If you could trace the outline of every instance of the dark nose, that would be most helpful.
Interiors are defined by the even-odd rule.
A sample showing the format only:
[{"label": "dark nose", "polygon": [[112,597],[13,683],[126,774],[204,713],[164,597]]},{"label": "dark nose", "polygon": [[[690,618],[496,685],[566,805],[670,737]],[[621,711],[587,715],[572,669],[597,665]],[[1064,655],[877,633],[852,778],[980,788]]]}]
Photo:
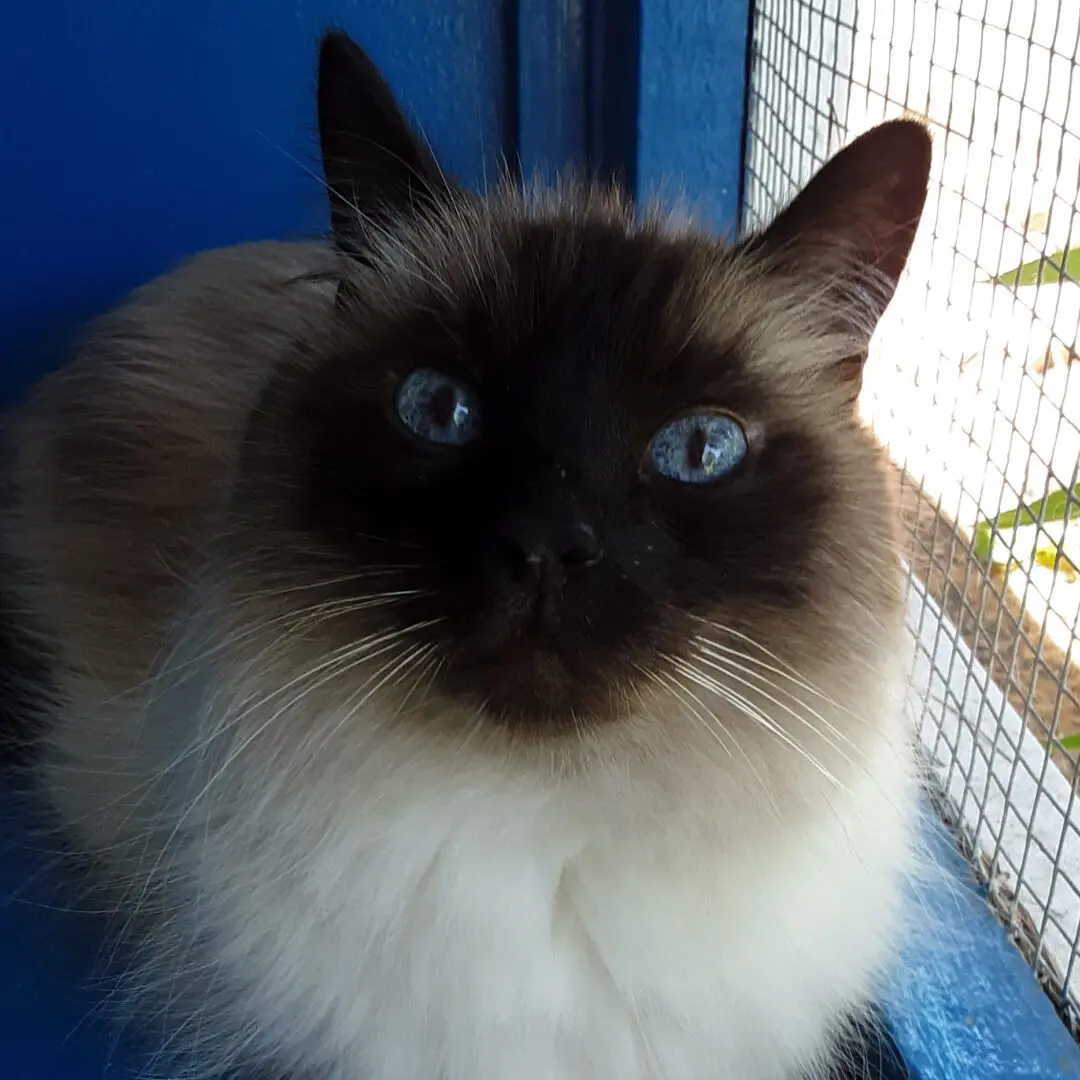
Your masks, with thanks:
[{"label": "dark nose", "polygon": [[603,557],[603,550],[595,530],[587,521],[577,519],[556,523],[547,523],[530,516],[515,516],[505,522],[499,537],[502,556],[514,580],[521,581],[531,577],[543,578],[554,572],[568,573],[596,565]]}]

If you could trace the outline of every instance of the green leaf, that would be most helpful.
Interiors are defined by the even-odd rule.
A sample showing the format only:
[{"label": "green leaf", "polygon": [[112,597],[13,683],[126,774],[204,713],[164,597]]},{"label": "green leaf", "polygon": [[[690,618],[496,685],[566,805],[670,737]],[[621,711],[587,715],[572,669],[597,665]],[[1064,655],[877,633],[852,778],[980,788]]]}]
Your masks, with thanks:
[{"label": "green leaf", "polygon": [[[1055,544],[1037,547],[1033,555],[1033,560],[1035,564],[1047,569],[1057,569],[1059,561],[1059,547]],[[1063,555],[1060,561],[1065,562]]]},{"label": "green leaf", "polygon": [[1067,278],[1080,283],[1080,247],[1056,251],[1052,255],[1040,256],[1012,270],[990,278],[991,283],[1009,287],[1059,283],[1063,272]]},{"label": "green leaf", "polygon": [[1062,749],[1068,752],[1076,752],[1080,751],[1080,733],[1074,734],[1062,737],[1057,740]]},{"label": "green leaf", "polygon": [[[1039,564],[1053,566],[1058,556],[1058,543],[1035,525],[1041,519],[1043,525],[1066,521],[1066,508],[1069,521],[1080,516],[1080,483],[1073,486],[1071,501],[1066,490],[1057,490],[1034,502],[1002,513],[992,520],[983,520],[976,523],[972,543],[974,555],[982,562],[1003,565],[1015,560],[1013,549],[1020,552],[1027,548]],[[1030,545],[1023,543],[1023,532],[1039,533],[1031,536]],[[1013,533],[1011,544],[1006,539]]]},{"label": "green leaf", "polygon": [[982,520],[976,523],[973,540],[973,553],[978,560],[983,563],[993,562],[994,546],[993,524],[987,520]]},{"label": "green leaf", "polygon": [[993,521],[999,531],[1004,531],[1018,525],[1032,525],[1041,519],[1043,523],[1051,523],[1065,520],[1067,506],[1069,519],[1080,516],[1080,482],[1072,488],[1071,496],[1064,490],[1052,491],[1042,498],[1031,503],[1029,507],[1024,505],[1002,513]]}]

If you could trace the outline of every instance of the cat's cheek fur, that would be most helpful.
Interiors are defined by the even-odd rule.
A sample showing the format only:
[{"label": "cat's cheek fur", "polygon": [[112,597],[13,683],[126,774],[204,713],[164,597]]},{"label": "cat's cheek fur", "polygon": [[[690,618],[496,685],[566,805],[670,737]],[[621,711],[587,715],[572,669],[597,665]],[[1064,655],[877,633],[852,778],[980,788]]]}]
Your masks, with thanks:
[{"label": "cat's cheek fur", "polygon": [[[48,767],[51,790],[68,817],[115,830],[89,838],[92,846],[119,857],[116,876],[153,866],[147,906],[156,912],[134,980],[148,977],[171,996],[171,1029],[197,1033],[202,1067],[247,1060],[339,1080],[696,1080],[787,1080],[823,1052],[839,1018],[859,1012],[874,995],[897,942],[901,891],[912,846],[914,774],[899,697],[901,665],[896,661],[895,697],[861,698],[879,728],[822,813],[792,814],[800,793],[784,788],[806,770],[772,770],[769,782],[790,811],[772,809],[742,768],[703,746],[698,762],[663,755],[631,784],[618,771],[559,782],[488,753],[447,754],[405,726],[386,725],[378,705],[330,720],[327,730],[350,734],[309,744],[301,731],[261,740],[251,737],[266,720],[216,716],[213,703],[246,696],[242,682],[204,694],[197,674],[163,694],[149,725],[117,733],[152,773],[173,764],[177,782],[158,804],[108,811],[66,799],[63,763]],[[193,814],[192,800],[216,775],[219,795]],[[659,810],[672,784],[680,784],[681,806]],[[128,829],[133,864],[122,866]],[[169,732],[188,731],[187,748]]]}]

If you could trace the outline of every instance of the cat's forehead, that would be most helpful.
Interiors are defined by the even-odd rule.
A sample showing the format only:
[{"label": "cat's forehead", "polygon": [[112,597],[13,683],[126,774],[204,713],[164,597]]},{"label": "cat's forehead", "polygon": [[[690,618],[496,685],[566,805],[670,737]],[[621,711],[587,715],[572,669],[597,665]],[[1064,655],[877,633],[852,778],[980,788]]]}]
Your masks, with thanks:
[{"label": "cat's forehead", "polygon": [[684,222],[654,213],[634,216],[616,200],[590,191],[533,200],[509,193],[490,200],[462,200],[376,238],[356,292],[370,296],[368,307],[407,364],[415,354],[446,352],[476,378],[564,378],[568,375],[642,379],[659,378],[676,389],[682,380],[695,385],[744,373],[770,351],[769,337],[784,337],[783,303],[763,284],[761,268],[743,251],[686,228]]}]

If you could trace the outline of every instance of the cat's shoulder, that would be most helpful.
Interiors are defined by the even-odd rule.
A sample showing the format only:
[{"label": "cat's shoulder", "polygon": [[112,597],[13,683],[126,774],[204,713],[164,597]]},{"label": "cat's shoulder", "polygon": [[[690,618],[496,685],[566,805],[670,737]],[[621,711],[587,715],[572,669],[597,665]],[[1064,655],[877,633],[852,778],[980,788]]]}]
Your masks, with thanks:
[{"label": "cat's shoulder", "polygon": [[202,318],[205,331],[207,314],[223,319],[222,330],[254,318],[269,328],[311,310],[323,312],[334,293],[335,254],[329,245],[319,242],[299,242],[261,241],[207,250],[191,256],[134,291],[124,302],[98,322],[98,329],[137,319],[165,320],[160,331],[176,332],[185,328],[173,322],[195,312]]}]

